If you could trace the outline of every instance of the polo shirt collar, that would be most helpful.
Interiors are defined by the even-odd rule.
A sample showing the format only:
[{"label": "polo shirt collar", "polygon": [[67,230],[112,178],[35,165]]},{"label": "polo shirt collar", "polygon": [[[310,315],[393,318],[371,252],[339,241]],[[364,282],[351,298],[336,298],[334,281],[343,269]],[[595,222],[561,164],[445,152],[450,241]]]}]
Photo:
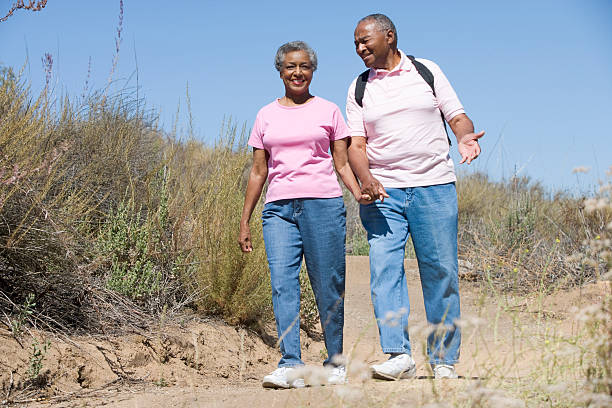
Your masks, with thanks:
[{"label": "polo shirt collar", "polygon": [[400,61],[395,67],[390,70],[371,68],[369,77],[372,78],[379,76],[379,77],[383,77],[389,74],[394,72],[409,71],[412,69],[413,65],[409,59],[406,56],[404,52],[398,49],[400,56]]}]

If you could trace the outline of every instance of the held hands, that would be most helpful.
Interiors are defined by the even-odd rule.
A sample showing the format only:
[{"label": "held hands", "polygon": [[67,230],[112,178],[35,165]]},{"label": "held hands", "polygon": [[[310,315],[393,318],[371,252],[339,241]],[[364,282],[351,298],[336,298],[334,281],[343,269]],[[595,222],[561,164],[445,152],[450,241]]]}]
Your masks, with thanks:
[{"label": "held hands", "polygon": [[238,242],[241,248],[242,252],[252,252],[253,248],[252,245],[250,229],[249,225],[247,223],[246,225],[241,223],[239,235]]},{"label": "held hands", "polygon": [[486,132],[482,131],[478,133],[469,133],[463,136],[458,143],[458,150],[462,157],[461,164],[467,161],[467,164],[469,164],[478,157],[481,151],[480,147],[478,143],[478,139],[482,137]]},{"label": "held hands", "polygon": [[358,199],[356,196],[357,201],[361,204],[369,204],[373,202],[378,199],[383,203],[384,199],[389,197],[381,183],[372,176],[370,179],[362,183],[361,190],[361,195]]}]

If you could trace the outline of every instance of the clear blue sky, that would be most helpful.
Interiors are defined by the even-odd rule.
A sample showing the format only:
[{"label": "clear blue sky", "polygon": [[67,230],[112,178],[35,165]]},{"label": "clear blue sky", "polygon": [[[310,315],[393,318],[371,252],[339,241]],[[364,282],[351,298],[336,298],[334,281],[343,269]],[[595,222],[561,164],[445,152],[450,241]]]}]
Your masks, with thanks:
[{"label": "clear blue sky", "polygon": [[[178,2],[125,0],[122,39],[115,79],[117,86],[136,87],[135,71],[138,65],[138,83],[148,106],[159,112],[160,126],[170,131],[180,102],[179,128],[186,128],[185,94],[188,83],[196,137],[209,142],[217,138],[224,115],[251,126],[259,108],[284,93],[282,84],[273,66],[274,53],[281,43],[298,39],[306,41],[318,52],[319,66],[312,84],[313,93],[337,103],[343,111],[348,84],[364,68],[353,47],[353,32],[357,19],[374,12],[386,13],[396,24],[401,50],[437,62],[450,80],[477,129],[485,130],[482,156],[469,167],[461,164],[460,169],[485,171],[494,179],[511,176],[515,171],[541,181],[550,188],[563,188],[576,192],[591,189],[612,163],[612,133],[608,122],[612,117],[612,2],[608,0],[504,1],[392,1],[375,3],[371,1],[186,1]],[[80,95],[88,75],[88,62],[91,56],[90,88],[99,89],[105,86],[112,66],[120,1],[49,0],[45,9],[37,13],[19,10],[0,26],[0,64],[19,68],[27,62],[24,75],[37,93],[46,80],[41,58],[46,53],[52,54],[54,62],[52,83],[56,94]],[[575,166],[592,167],[590,174],[577,176],[571,172]],[[4,15],[14,0],[0,0],[0,14]]]}]

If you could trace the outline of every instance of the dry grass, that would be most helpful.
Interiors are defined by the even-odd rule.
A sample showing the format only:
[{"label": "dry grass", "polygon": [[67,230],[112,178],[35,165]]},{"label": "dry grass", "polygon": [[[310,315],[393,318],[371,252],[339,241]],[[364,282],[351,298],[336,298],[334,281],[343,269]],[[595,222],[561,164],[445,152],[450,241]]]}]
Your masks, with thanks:
[{"label": "dry grass", "polygon": [[601,259],[589,262],[578,262],[567,255],[589,252],[590,241],[605,234],[607,225],[612,221],[612,212],[609,207],[590,212],[585,209],[585,198],[577,198],[562,193],[550,194],[537,183],[531,183],[528,178],[513,179],[507,182],[491,182],[482,174],[460,177],[457,186],[459,201],[459,257],[468,260],[476,267],[475,274],[482,279],[493,281],[498,288],[524,293],[540,292],[576,286],[596,281],[606,263]]},{"label": "dry grass", "polygon": [[[107,331],[126,325],[142,327],[160,315],[190,305],[209,313],[219,313],[232,323],[250,323],[264,316],[269,308],[269,286],[262,242],[251,256],[243,256],[234,240],[243,198],[243,173],[250,156],[245,147],[244,130],[238,134],[235,127],[226,128],[216,147],[210,148],[194,141],[180,143],[174,135],[165,135],[155,127],[153,116],[141,110],[141,102],[132,100],[130,94],[108,95],[92,94],[83,101],[53,101],[45,91],[33,101],[27,87],[12,70],[3,70],[0,83],[0,307],[4,315],[3,323],[10,326],[12,316],[18,315],[29,296],[34,295],[35,308],[28,323],[65,331],[82,330]],[[261,225],[254,222],[254,236],[259,237]]]},{"label": "dry grass", "polygon": [[[155,125],[154,116],[141,110],[141,103],[125,93],[111,97],[92,93],[85,101],[53,101],[46,90],[34,100],[19,75],[4,69],[0,75],[0,305],[1,321],[17,338],[32,325],[66,333],[78,331],[99,332],[145,327],[163,316],[191,307],[203,313],[219,315],[232,324],[250,324],[270,318],[270,288],[259,217],[254,217],[251,225],[255,251],[247,255],[240,253],[236,237],[251,156],[246,147],[246,129],[228,123],[215,146],[206,146],[192,139],[182,143],[176,135],[164,135]],[[483,175],[461,176],[458,183],[460,222],[460,257],[474,264],[471,276],[502,299],[506,293],[543,297],[556,289],[572,287],[610,278],[612,215],[609,187],[603,187],[598,197],[588,199],[548,193],[539,185],[520,178],[502,183],[492,182]],[[610,402],[612,359],[611,298],[582,312],[582,330],[571,337],[551,335],[531,378],[510,379],[494,370],[486,383],[465,392],[462,397],[446,401],[453,406],[496,406],[491,402],[508,395],[507,406],[519,406],[530,395],[539,395],[537,406],[604,406]],[[352,200],[348,200],[349,247],[356,253],[367,250]],[[580,381],[580,401],[574,385],[561,388],[560,384]],[[315,320],[310,303],[304,312],[311,325]],[[563,358],[569,344],[574,353],[571,359]]]}]

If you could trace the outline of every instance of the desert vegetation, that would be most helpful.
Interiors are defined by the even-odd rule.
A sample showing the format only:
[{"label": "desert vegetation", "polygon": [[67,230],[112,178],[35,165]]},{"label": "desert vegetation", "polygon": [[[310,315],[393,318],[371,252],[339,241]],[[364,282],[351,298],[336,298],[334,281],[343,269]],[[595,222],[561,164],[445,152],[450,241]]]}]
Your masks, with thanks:
[{"label": "desert vegetation", "polygon": [[[186,314],[221,317],[228,323],[258,330],[271,319],[271,295],[259,217],[254,216],[251,225],[255,250],[245,256],[235,242],[251,157],[246,145],[247,127],[226,121],[215,144],[205,144],[192,137],[158,129],[154,113],[129,89],[109,96],[106,92],[91,92],[83,97],[57,99],[49,88],[34,96],[22,76],[9,67],[0,71],[0,323],[22,346],[31,350],[30,364],[22,374],[22,386],[34,389],[46,386],[41,375],[45,354],[52,345],[31,335],[36,330],[66,335],[126,333]],[[493,182],[483,174],[472,174],[459,177],[459,256],[467,265],[461,278],[477,282],[496,296],[545,296],[556,291],[580,287],[611,278],[612,206],[610,200],[610,184],[602,183],[601,189],[590,197],[576,197],[568,193],[550,191],[525,177]],[[604,301],[576,314],[581,320],[581,329],[573,338],[550,338],[559,348],[548,347],[551,356],[565,344],[575,347],[571,365],[557,365],[550,377],[512,384],[516,398],[527,392],[543,393],[546,386],[573,379],[591,396],[578,402],[584,406],[606,406],[612,394],[612,302],[609,293]],[[359,224],[356,204],[348,199],[348,254],[367,255],[366,235]],[[318,319],[307,279],[303,279],[303,327],[312,331]],[[456,406],[486,406],[484,393],[479,399],[455,400]],[[566,396],[552,400],[546,406],[575,406],[576,400]],[[508,387],[501,376],[492,375],[491,384]]]}]

